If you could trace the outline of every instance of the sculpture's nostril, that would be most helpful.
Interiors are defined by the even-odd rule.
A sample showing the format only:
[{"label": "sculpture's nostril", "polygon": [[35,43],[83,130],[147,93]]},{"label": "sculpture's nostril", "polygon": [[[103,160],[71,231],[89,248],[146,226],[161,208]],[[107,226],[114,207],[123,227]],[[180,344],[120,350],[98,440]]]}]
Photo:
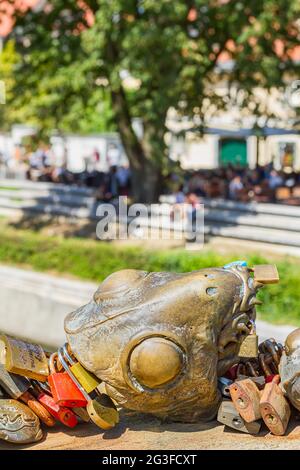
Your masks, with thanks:
[{"label": "sculpture's nostril", "polygon": [[206,292],[209,296],[213,296],[217,294],[218,289],[215,287],[211,287],[207,288]]}]

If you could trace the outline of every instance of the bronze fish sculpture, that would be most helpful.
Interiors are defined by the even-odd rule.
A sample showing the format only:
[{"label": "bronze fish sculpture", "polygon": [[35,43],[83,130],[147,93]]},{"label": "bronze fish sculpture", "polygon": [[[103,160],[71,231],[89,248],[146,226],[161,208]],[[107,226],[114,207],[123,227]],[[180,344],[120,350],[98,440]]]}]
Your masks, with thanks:
[{"label": "bronze fish sculpture", "polygon": [[255,305],[261,302],[256,298],[257,291],[269,279],[256,280],[251,269],[238,263],[222,268],[210,268],[182,274],[163,272],[148,272],[136,270],[122,270],[111,275],[103,281],[90,303],[69,314],[65,320],[65,329],[71,350],[78,360],[105,383],[107,393],[122,407],[177,421],[190,422],[213,419],[217,412],[221,397],[217,387],[217,378],[239,361],[238,354],[240,346],[252,329],[256,314]]}]

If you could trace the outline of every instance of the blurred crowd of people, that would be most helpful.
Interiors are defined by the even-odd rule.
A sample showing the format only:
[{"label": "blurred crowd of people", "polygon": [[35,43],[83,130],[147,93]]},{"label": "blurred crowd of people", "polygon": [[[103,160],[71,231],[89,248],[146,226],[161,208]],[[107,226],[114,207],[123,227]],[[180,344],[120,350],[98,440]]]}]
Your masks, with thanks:
[{"label": "blurred crowd of people", "polygon": [[[176,203],[188,202],[194,204],[200,203],[202,198],[221,198],[243,202],[255,201],[260,202],[274,202],[279,201],[294,204],[300,204],[300,173],[293,171],[285,172],[276,170],[272,163],[265,166],[259,166],[255,169],[231,165],[225,167],[212,170],[183,171],[177,163],[163,181],[161,193],[171,195],[175,198]],[[109,201],[119,196],[131,196],[131,175],[129,165],[117,164],[118,156],[114,155],[117,151],[111,143],[108,154],[107,163],[108,171],[99,171],[96,166],[100,159],[100,154],[96,148],[93,154],[85,160],[85,169],[81,172],[74,173],[67,169],[67,165],[63,164],[59,165],[54,164],[50,148],[46,146],[39,146],[37,150],[29,153],[25,161],[27,178],[33,181],[39,181],[66,184],[74,184],[95,189],[95,193],[97,200]],[[0,155],[0,163],[5,164],[4,157]]]},{"label": "blurred crowd of people", "polygon": [[[52,164],[47,151],[40,149],[30,156],[27,174],[28,179],[49,182],[65,184],[74,184],[95,189],[95,194],[97,199],[105,201],[109,201],[121,195],[129,195],[131,183],[130,172],[128,165],[111,165],[106,172],[97,170],[93,164],[92,158],[86,159],[85,164],[85,169],[81,172],[74,173],[68,170],[65,165],[56,166]],[[100,157],[99,152],[95,149],[94,156],[94,164],[98,162]]]},{"label": "blurred crowd of people", "polygon": [[[259,166],[255,169],[244,168],[237,166],[230,165],[225,168],[221,168],[213,170],[201,170],[194,172],[187,172],[181,181],[177,175],[169,175],[165,186],[170,187],[169,193],[174,194],[178,203],[192,200],[201,200],[201,198],[222,198],[235,201],[246,202],[254,201],[261,202],[275,202],[279,200],[291,203],[299,203],[300,191],[300,173],[296,172],[288,172],[274,170],[273,163],[265,166]],[[177,183],[178,190],[173,189]]]}]

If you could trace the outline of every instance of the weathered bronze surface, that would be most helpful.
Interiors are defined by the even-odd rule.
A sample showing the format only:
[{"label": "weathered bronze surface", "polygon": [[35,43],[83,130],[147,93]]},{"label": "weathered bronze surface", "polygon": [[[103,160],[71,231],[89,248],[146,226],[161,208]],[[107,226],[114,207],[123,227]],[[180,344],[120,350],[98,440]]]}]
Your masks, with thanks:
[{"label": "weathered bronze surface", "polygon": [[124,270],[113,274],[103,281],[90,303],[67,316],[65,323],[65,329],[72,352],[85,368],[92,372],[106,384],[107,393],[121,406],[175,420],[188,422],[215,417],[221,398],[217,386],[217,378],[238,361],[238,353],[241,343],[250,332],[256,315],[255,305],[260,302],[256,298],[257,290],[264,284],[252,277],[252,270],[239,265],[222,268],[211,268],[183,274],[164,273],[151,273],[134,270]]},{"label": "weathered bronze surface", "polygon": [[282,355],[279,367],[279,371],[281,378],[281,387],[287,396],[294,407],[300,411],[300,327],[289,334],[286,339],[285,344],[285,351]]},{"label": "weathered bronze surface", "polygon": [[0,399],[0,439],[17,444],[24,444],[36,442],[42,439],[43,434],[40,428],[39,418],[25,405],[15,400],[5,399]]}]

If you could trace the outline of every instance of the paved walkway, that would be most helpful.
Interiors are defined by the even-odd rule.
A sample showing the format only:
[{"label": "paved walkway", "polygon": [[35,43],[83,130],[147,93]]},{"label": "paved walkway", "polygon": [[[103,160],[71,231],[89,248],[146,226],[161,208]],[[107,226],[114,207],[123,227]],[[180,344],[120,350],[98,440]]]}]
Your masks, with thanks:
[{"label": "paved walkway", "polygon": [[[286,437],[274,437],[264,428],[258,436],[253,436],[228,429],[214,421],[207,424],[183,424],[177,423],[163,424],[157,419],[145,416],[123,416],[119,425],[114,429],[104,433],[95,426],[87,424],[80,424],[77,428],[70,430],[59,426],[50,430],[44,440],[38,444],[21,447],[25,449],[40,450],[66,450],[134,450],[138,449],[145,450],[173,450],[180,449],[184,450],[199,449],[229,449],[244,450],[248,449],[263,450],[300,449],[300,426],[295,422],[291,422]],[[0,450],[17,449],[12,444],[0,443]]]}]

